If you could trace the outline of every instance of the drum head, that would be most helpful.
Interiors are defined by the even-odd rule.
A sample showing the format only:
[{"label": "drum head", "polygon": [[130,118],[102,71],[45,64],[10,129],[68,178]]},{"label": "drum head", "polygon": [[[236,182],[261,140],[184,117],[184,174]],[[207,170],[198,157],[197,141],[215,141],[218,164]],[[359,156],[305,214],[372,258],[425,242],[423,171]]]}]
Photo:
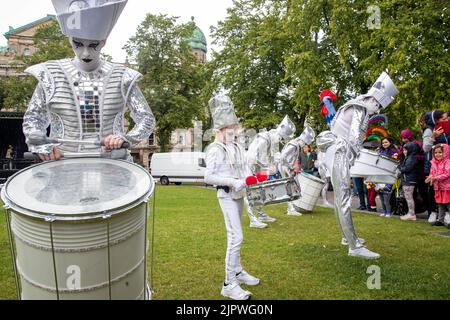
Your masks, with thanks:
[{"label": "drum head", "polygon": [[11,207],[19,212],[32,216],[73,217],[91,215],[95,213],[103,213],[114,212],[127,207],[151,195],[154,189],[154,181],[144,168],[126,161],[92,158],[77,158],[43,163],[26,169],[18,173],[9,180],[2,191],[2,196]]}]

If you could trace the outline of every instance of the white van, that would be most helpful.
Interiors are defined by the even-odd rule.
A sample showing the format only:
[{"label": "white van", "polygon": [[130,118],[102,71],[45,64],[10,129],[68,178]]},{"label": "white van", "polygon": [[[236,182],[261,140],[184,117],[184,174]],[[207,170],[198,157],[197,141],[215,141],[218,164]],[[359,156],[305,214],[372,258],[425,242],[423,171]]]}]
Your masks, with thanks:
[{"label": "white van", "polygon": [[151,175],[163,185],[168,185],[172,183],[179,185],[184,182],[189,183],[204,183],[204,175],[206,167],[205,158],[205,153],[199,152],[173,152],[171,153],[157,153],[152,156],[151,163]]}]

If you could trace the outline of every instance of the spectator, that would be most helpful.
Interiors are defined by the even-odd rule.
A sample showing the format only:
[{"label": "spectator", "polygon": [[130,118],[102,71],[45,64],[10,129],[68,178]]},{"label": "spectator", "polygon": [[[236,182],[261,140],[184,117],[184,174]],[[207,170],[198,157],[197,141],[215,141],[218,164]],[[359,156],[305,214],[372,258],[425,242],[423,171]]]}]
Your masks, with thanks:
[{"label": "spectator", "polygon": [[[382,204],[383,212],[380,216],[383,217],[391,217],[392,215],[390,200],[392,193],[392,184],[376,184],[376,191],[377,189]],[[391,158],[398,159],[398,151],[394,145],[392,137],[386,137],[381,140],[381,144],[378,153]]]},{"label": "spectator", "polygon": [[12,170],[13,168],[14,150],[14,149],[12,145],[9,145],[8,149],[7,149],[5,157],[7,160],[7,166],[8,170]]},{"label": "spectator", "polygon": [[415,137],[411,130],[406,129],[401,132],[400,136],[403,145],[400,147],[399,154],[399,160],[402,161],[404,160],[403,151],[403,146],[405,143],[412,142],[416,143],[419,146],[420,150],[416,155],[419,165],[419,175],[418,180],[414,194],[415,207],[416,211],[420,212],[425,211],[428,206],[428,186],[424,183],[425,178],[424,167],[425,156],[422,149],[423,145],[421,141],[415,139]]},{"label": "spectator", "polygon": [[375,188],[375,184],[371,182],[365,182],[367,191],[368,202],[367,211],[376,212],[377,210],[376,201],[377,191]]},{"label": "spectator", "polygon": [[420,150],[419,146],[413,142],[409,142],[404,145],[403,151],[405,159],[400,167],[401,179],[402,186],[405,197],[408,207],[408,213],[400,218],[403,220],[416,220],[415,209],[415,205],[413,196],[415,185],[416,187],[419,176],[419,164],[416,155]]},{"label": "spectator", "polygon": [[370,207],[368,203],[366,206],[366,197],[367,191],[366,187],[364,183],[364,178],[360,177],[354,177],[353,180],[354,184],[356,187],[357,192],[359,199],[360,205],[358,208],[358,210],[368,210],[369,206]]},{"label": "spectator", "polygon": [[317,159],[317,154],[313,151],[312,150],[310,145],[306,145],[305,147],[304,145],[302,152],[300,152],[299,157],[300,166],[303,172],[310,174],[314,174],[315,169],[316,169],[314,164]]},{"label": "spectator", "polygon": [[[440,121],[445,120],[448,114],[440,110],[434,110],[434,111],[425,113],[421,122],[423,130],[423,150],[425,155],[424,164],[424,175],[425,177],[429,176],[431,168],[431,161],[433,157],[432,153],[432,149],[433,145],[440,143],[446,139],[441,136],[444,134],[444,130],[441,128],[435,128],[435,124]],[[427,208],[428,216],[435,215],[437,210],[435,199],[434,194],[435,196],[434,188],[430,185],[427,184],[425,189],[427,202]]]},{"label": "spectator", "polygon": [[446,212],[450,210],[450,146],[446,144],[433,145],[433,158],[431,161],[431,167],[430,174],[425,181],[427,183],[434,187],[435,195],[435,200],[439,208],[437,220],[432,224],[435,226],[444,226],[444,220]]}]

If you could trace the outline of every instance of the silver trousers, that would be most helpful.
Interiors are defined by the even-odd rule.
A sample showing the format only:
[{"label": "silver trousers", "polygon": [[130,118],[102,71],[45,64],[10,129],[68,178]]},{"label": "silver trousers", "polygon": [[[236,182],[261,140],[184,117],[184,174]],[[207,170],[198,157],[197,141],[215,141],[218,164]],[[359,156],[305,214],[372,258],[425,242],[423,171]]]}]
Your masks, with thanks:
[{"label": "silver trousers", "polygon": [[227,248],[225,262],[225,282],[228,284],[232,283],[236,281],[236,274],[240,273],[243,269],[240,260],[240,251],[243,241],[242,219],[244,202],[243,199],[236,200],[226,197],[228,198],[218,198],[220,206],[222,210],[224,218],[227,234]]},{"label": "silver trousers", "polygon": [[363,246],[358,239],[353,224],[351,208],[352,198],[352,190],[350,186],[350,168],[351,160],[348,155],[349,147],[345,141],[337,138],[336,143],[336,150],[332,167],[331,177],[331,181],[334,191],[334,203],[335,211],[339,225],[345,238],[347,239],[350,249],[356,249]]}]

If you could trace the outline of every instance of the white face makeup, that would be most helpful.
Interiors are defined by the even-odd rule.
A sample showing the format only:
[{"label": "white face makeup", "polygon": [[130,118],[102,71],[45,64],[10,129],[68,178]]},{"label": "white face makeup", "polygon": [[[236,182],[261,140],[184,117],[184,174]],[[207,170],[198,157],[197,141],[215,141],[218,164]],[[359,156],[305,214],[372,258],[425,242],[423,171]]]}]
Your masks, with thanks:
[{"label": "white face makeup", "polygon": [[363,100],[365,104],[369,115],[372,114],[378,113],[380,111],[381,107],[377,100],[375,98],[371,97],[367,97]]},{"label": "white face makeup", "polygon": [[89,72],[93,71],[98,68],[101,62],[101,58],[100,56],[102,48],[105,46],[106,41],[102,40],[90,40],[75,38],[69,38],[69,39],[74,52],[76,56],[75,63],[80,69],[84,71]]}]

